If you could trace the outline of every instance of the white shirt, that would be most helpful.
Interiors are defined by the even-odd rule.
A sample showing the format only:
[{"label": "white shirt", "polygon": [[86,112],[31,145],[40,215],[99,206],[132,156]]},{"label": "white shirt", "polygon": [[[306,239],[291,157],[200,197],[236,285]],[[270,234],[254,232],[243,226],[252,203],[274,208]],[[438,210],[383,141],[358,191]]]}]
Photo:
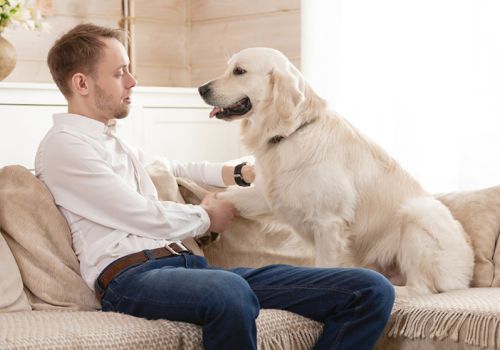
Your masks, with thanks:
[{"label": "white shirt", "polygon": [[79,115],[63,113],[52,116],[54,124],[40,144],[36,155],[35,164],[36,174],[45,184],[53,195],[55,202],[68,222],[71,231],[74,249],[80,261],[81,274],[89,287],[94,290],[94,283],[101,271],[110,263],[120,257],[146,249],[162,247],[170,243],[205,233],[211,224],[208,215],[202,207],[159,200],[156,190],[145,169],[147,165],[160,159],[175,176],[189,177],[195,181],[217,186],[224,186],[222,178],[222,164],[203,162],[185,164],[147,156],[139,150],[133,148],[114,135],[113,129],[98,121]]}]

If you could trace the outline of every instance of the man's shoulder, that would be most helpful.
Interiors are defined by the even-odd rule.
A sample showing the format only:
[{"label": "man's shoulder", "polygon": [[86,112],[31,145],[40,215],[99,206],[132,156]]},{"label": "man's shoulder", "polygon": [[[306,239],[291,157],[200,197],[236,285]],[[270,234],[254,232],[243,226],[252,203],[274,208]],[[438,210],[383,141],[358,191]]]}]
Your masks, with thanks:
[{"label": "man's shoulder", "polygon": [[63,159],[69,157],[73,157],[77,156],[76,149],[81,150],[84,148],[95,147],[91,144],[92,140],[79,132],[71,129],[59,126],[53,126],[46,134],[38,146],[36,157],[36,167],[44,164],[46,160]]}]

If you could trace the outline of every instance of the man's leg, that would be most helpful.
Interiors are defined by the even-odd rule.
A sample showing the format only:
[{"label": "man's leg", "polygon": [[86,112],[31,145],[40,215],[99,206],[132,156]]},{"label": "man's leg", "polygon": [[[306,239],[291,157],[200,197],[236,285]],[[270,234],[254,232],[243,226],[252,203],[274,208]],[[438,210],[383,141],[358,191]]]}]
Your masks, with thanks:
[{"label": "man's leg", "polygon": [[380,274],[369,269],[315,268],[295,267],[284,265],[272,265],[257,269],[239,268],[230,270],[240,275],[246,279],[257,296],[262,308],[274,308],[287,310],[324,323],[323,332],[314,349],[353,349],[360,350],[373,348],[388,321],[394,300],[394,289],[388,280]]},{"label": "man's leg", "polygon": [[206,260],[202,257],[190,255],[183,255],[159,260],[151,260],[139,266],[125,271],[112,281],[108,287],[102,301],[103,310],[120,312],[149,319],[164,319],[188,322],[203,326],[203,349],[231,350],[238,349],[256,349],[256,327],[255,320],[259,312],[259,304],[255,295],[246,281],[236,274],[224,270],[206,269]]}]

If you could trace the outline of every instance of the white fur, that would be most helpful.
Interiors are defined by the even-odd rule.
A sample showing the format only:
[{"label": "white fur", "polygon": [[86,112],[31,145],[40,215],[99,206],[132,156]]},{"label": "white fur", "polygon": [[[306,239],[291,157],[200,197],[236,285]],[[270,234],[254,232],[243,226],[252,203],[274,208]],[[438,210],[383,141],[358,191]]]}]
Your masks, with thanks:
[{"label": "white fur", "polygon": [[[467,288],[472,277],[473,267],[473,250],[461,226],[452,216],[448,208],[423,190],[418,182],[384,151],[327,106],[326,102],[315,94],[298,71],[283,54],[273,49],[253,48],[241,51],[230,59],[226,73],[209,84],[214,96],[206,101],[214,105],[226,107],[246,96],[250,98],[253,108],[242,120],[242,138],[248,149],[254,153],[256,161],[257,182],[254,187],[224,194],[225,198],[233,201],[243,216],[259,216],[270,211],[281,220],[292,225],[297,232],[314,239],[317,266],[364,266],[374,268],[388,275],[397,274],[406,285],[405,293],[424,294]],[[284,136],[283,140],[276,144],[268,143],[276,135]],[[241,75],[232,74],[236,65],[247,72]]]}]

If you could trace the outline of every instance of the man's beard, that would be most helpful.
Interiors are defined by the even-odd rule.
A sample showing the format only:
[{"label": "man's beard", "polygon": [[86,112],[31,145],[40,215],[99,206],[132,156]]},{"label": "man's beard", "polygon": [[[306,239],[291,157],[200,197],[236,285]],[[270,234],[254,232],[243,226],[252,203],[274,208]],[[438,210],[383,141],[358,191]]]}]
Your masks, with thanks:
[{"label": "man's beard", "polygon": [[113,97],[110,95],[106,95],[104,89],[100,88],[100,86],[96,84],[95,87],[95,96],[96,106],[98,110],[107,115],[111,116],[115,119],[121,119],[126,117],[129,113],[129,105],[123,104],[113,104]]}]

